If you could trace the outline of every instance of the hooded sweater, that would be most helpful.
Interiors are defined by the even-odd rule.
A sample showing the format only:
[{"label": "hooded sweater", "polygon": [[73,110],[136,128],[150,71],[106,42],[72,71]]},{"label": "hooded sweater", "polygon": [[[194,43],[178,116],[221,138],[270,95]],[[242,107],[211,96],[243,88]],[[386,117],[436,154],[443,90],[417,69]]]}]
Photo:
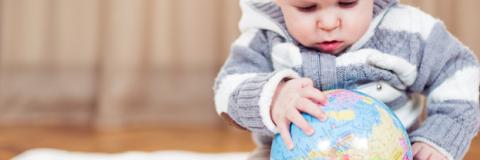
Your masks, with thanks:
[{"label": "hooded sweater", "polygon": [[[396,0],[374,0],[373,19],[368,29],[361,38],[341,54],[333,55],[302,46],[288,33],[280,7],[270,0],[240,0],[240,6],[243,14],[239,24],[241,35],[233,42],[229,56],[216,78],[214,86],[216,112],[227,122],[237,127],[251,131],[259,145],[270,145],[273,135],[278,132],[270,116],[270,108],[276,88],[283,79],[305,77],[312,79],[316,88],[322,91],[333,89],[351,89],[365,93],[387,104],[409,130],[409,137],[412,142],[423,142],[429,144],[442,153],[449,159],[462,159],[478,131],[480,122],[479,95],[480,74],[478,61],[471,51],[448,32],[441,21],[413,7],[399,4]],[[423,109],[413,93],[425,94],[427,117],[419,127],[411,127],[420,115]]]}]

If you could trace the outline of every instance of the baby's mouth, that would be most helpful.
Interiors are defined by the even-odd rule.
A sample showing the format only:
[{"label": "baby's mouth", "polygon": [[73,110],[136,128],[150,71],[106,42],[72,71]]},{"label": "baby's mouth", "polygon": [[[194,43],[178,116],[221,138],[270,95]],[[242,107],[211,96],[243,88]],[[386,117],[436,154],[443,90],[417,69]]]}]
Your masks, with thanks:
[{"label": "baby's mouth", "polygon": [[340,48],[343,42],[341,41],[334,40],[332,41],[324,41],[320,43],[317,43],[316,46],[323,51],[328,52],[333,52],[337,50],[339,48]]}]

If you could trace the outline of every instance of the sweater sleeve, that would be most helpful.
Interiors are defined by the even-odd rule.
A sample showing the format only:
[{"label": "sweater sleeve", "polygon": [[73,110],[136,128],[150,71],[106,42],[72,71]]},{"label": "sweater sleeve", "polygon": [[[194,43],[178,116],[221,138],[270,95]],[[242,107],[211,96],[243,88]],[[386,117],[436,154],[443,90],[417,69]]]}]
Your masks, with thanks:
[{"label": "sweater sleeve", "polygon": [[427,97],[427,117],[421,127],[411,133],[410,137],[412,141],[420,141],[431,145],[444,154],[450,159],[462,159],[467,151],[472,140],[478,131],[480,122],[479,95],[479,81],[480,75],[478,62],[472,52],[464,46],[448,32],[442,23],[438,22],[433,27],[426,41],[423,52],[420,56],[418,75],[417,79],[412,88],[413,90],[422,91]]},{"label": "sweater sleeve", "polygon": [[244,33],[233,43],[230,54],[226,62],[221,69],[215,81],[214,90],[216,111],[224,120],[233,125],[259,134],[271,134],[276,133],[275,126],[270,117],[270,107],[271,101],[278,84],[285,78],[294,78],[299,77],[297,73],[290,69],[275,70],[272,64],[271,55],[271,43],[263,30],[251,30]]}]

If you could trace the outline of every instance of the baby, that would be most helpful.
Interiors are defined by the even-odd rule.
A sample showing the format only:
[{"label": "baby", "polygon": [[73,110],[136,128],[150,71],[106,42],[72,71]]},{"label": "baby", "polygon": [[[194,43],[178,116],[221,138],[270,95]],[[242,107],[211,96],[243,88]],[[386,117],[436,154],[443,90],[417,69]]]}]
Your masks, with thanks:
[{"label": "baby", "polygon": [[[413,7],[402,5],[396,0],[240,0],[243,15],[240,24],[241,36],[233,43],[230,55],[217,77],[214,88],[217,113],[233,125],[251,131],[259,147],[249,159],[268,159],[272,138],[275,133],[279,133],[290,149],[294,147],[290,135],[289,127],[291,122],[310,135],[316,131],[300,116],[303,111],[323,121],[326,117],[320,106],[327,103],[322,91],[340,88],[357,90],[370,95],[386,103],[397,115],[408,129],[414,155],[414,159],[462,159],[479,128],[480,121],[479,94],[480,75],[478,62],[472,52],[448,32],[441,21]],[[420,93],[426,96],[427,118],[420,124],[418,120],[422,109],[413,93]]]}]

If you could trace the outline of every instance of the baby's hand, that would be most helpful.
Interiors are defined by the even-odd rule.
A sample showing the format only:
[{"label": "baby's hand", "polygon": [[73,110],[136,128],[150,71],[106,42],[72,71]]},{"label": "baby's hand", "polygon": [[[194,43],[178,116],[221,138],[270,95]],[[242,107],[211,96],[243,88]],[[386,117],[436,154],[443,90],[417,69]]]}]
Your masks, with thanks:
[{"label": "baby's hand", "polygon": [[425,143],[419,142],[415,142],[412,146],[414,160],[446,160],[447,158],[441,153],[435,149],[431,146]]},{"label": "baby's hand", "polygon": [[283,140],[286,144],[289,149],[292,149],[294,146],[290,134],[290,124],[293,123],[300,128],[308,135],[312,135],[314,131],[312,127],[306,121],[301,114],[301,112],[307,113],[321,120],[325,120],[326,116],[324,112],[318,107],[318,104],[326,105],[327,101],[326,97],[317,89],[313,87],[313,81],[307,78],[299,78],[297,79],[292,79],[278,86],[274,96],[272,102],[271,116],[273,121],[276,125],[279,132]]}]

